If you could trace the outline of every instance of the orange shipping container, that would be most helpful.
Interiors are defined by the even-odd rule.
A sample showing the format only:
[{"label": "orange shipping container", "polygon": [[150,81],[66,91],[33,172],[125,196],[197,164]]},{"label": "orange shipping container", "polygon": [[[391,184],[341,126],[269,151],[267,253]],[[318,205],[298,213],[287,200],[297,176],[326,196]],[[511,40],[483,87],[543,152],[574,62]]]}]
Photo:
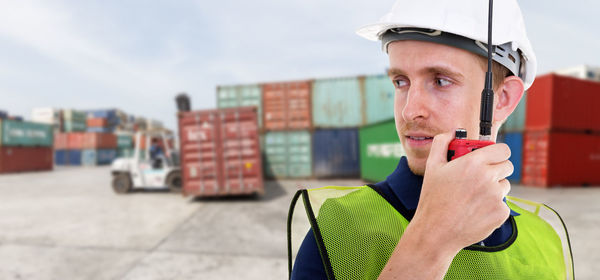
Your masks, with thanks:
[{"label": "orange shipping container", "polygon": [[263,122],[265,130],[289,130],[310,129],[312,125],[311,93],[312,81],[298,81],[296,82],[274,83],[264,84],[262,88],[263,94]]},{"label": "orange shipping container", "polygon": [[178,113],[179,127],[179,133],[181,144],[181,159],[183,174],[183,195],[202,196],[213,196],[236,195],[259,193],[264,193],[262,163],[259,138],[257,109],[253,107],[242,107],[214,110],[183,112]]},{"label": "orange shipping container", "polygon": [[522,180],[523,184],[528,185],[544,187],[559,185],[566,186],[593,185],[600,185],[600,135],[596,135],[580,133],[554,132],[542,131],[526,131],[524,135]]},{"label": "orange shipping container", "polygon": [[66,133],[55,133],[54,136],[54,149],[58,150],[67,149],[68,149],[68,134]]},{"label": "orange shipping container", "polygon": [[72,132],[70,133],[66,133],[67,135],[67,149],[75,150],[79,150],[83,149],[84,138],[86,134],[87,133],[79,132]]},{"label": "orange shipping container", "polygon": [[117,148],[117,135],[110,133],[85,133],[82,145],[83,149],[112,149]]},{"label": "orange shipping container", "polygon": [[88,118],[87,121],[87,127],[106,127],[108,122],[106,118]]},{"label": "orange shipping container", "polygon": [[0,173],[22,172],[27,171],[34,171],[53,170],[53,151],[52,147],[0,147]]}]

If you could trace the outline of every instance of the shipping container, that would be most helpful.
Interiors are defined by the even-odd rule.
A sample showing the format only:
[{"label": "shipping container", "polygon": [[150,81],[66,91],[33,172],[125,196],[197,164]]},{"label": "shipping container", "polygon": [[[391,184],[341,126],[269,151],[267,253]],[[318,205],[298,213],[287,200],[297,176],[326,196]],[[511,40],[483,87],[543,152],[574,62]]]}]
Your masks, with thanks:
[{"label": "shipping container", "polygon": [[86,130],[86,132],[93,133],[114,133],[115,129],[114,127],[88,127]]},{"label": "shipping container", "polygon": [[316,130],[313,135],[313,172],[315,177],[320,178],[334,178],[347,177],[356,178],[360,177],[359,147],[358,140],[358,129],[353,128],[349,129],[330,129]]},{"label": "shipping container", "polygon": [[310,129],[312,125],[311,94],[311,81],[294,81],[296,82],[268,83],[262,86],[263,122],[265,130],[273,131],[276,130],[295,130]]},{"label": "shipping container", "polygon": [[520,182],[521,180],[522,167],[523,155],[523,132],[513,132],[511,133],[498,134],[496,143],[504,143],[508,145],[511,151],[511,155],[509,159],[513,165],[514,169],[513,174],[506,179],[515,182]]},{"label": "shipping container", "polygon": [[117,157],[117,153],[116,149],[84,149],[81,154],[81,161],[82,165],[90,166],[99,165],[106,165],[111,164],[113,160]]},{"label": "shipping container", "polygon": [[358,127],[365,124],[366,117],[365,110],[364,77],[349,77],[345,78],[317,79],[313,81],[312,96],[312,110],[313,126],[316,128],[331,128]]},{"label": "shipping container", "polygon": [[178,113],[181,161],[183,173],[183,195],[202,196],[244,195],[255,193],[261,194],[264,192],[262,162],[259,141],[258,115],[256,107],[243,107],[226,109],[182,112]]},{"label": "shipping container", "polygon": [[[118,148],[117,151],[117,158],[128,158],[133,157],[134,153],[134,149],[132,148]],[[146,157],[142,157],[142,159],[144,158]]]},{"label": "shipping container", "polygon": [[576,66],[565,68],[554,71],[555,74],[561,75],[570,76],[582,79],[587,79],[591,80],[600,81],[600,67],[595,67],[587,65],[579,65]]},{"label": "shipping container", "polygon": [[59,150],[55,150],[54,156],[54,161],[56,165],[69,166],[80,166],[82,163],[82,150],[70,150],[63,149]]},{"label": "shipping container", "polygon": [[526,107],[527,99],[528,94],[526,92],[521,99],[517,106],[511,115],[507,118],[505,122],[501,127],[499,132],[502,133],[519,132],[523,132],[525,129]]},{"label": "shipping container", "polygon": [[117,109],[99,109],[97,110],[86,110],[85,113],[88,119],[89,118],[101,118],[106,119],[107,123],[107,126],[112,126],[127,122],[127,115],[123,112]]},{"label": "shipping container", "polygon": [[367,76],[365,79],[366,113],[366,123],[371,124],[378,123],[389,119],[394,118],[394,104],[395,88],[391,80],[388,75],[384,74],[380,75],[375,75]]},{"label": "shipping container", "polygon": [[46,124],[30,122],[26,122],[5,119],[0,121],[0,146],[25,146],[32,147],[36,146],[43,147],[52,147],[54,138],[53,133],[52,126]]},{"label": "shipping container", "polygon": [[597,108],[600,103],[600,82],[597,82],[552,74],[537,77],[535,82],[528,91],[526,110],[526,130],[551,130],[555,131],[559,130],[568,131],[600,131],[600,110]]},{"label": "shipping container", "polygon": [[565,186],[594,185],[600,186],[600,135],[580,133],[537,131],[525,131],[524,136],[522,182],[526,185],[545,187],[558,185]]},{"label": "shipping container", "polygon": [[265,145],[264,149],[265,157],[265,175],[270,178],[284,179],[285,178],[309,178],[313,176],[312,169],[312,139],[310,131],[276,131],[265,133],[264,139]]},{"label": "shipping container", "polygon": [[62,130],[65,132],[85,132],[87,125],[87,118],[84,112],[68,109],[70,110],[62,110]]},{"label": "shipping container", "polygon": [[8,113],[5,111],[0,110],[0,120],[5,119],[8,117]]},{"label": "shipping container", "polygon": [[56,150],[67,149],[68,147],[68,134],[66,133],[55,133],[54,136],[54,149]]},{"label": "shipping container", "polygon": [[88,118],[87,121],[87,125],[88,129],[92,127],[106,127],[108,126],[108,122],[106,118]]},{"label": "shipping container", "polygon": [[0,173],[24,172],[29,171],[44,171],[53,169],[53,151],[52,147],[18,147],[2,146],[0,149]]},{"label": "shipping container", "polygon": [[83,149],[113,149],[117,148],[117,138],[115,134],[107,133],[85,133],[83,145]]},{"label": "shipping container", "polygon": [[61,121],[61,111],[58,109],[50,107],[41,107],[32,109],[31,120],[35,122],[43,123],[52,125],[56,128],[60,128]]},{"label": "shipping container", "polygon": [[133,146],[133,137],[135,137],[131,134],[118,134],[117,137],[117,148],[132,148]]},{"label": "shipping container", "polygon": [[262,130],[263,126],[262,122],[263,110],[261,92],[261,86],[257,84],[253,85],[242,85],[220,86],[217,87],[217,108],[225,108],[240,107],[253,106],[257,107],[258,117],[259,115],[258,122],[259,128]]},{"label": "shipping container", "polygon": [[360,159],[360,168],[361,178],[367,181],[376,182],[383,181],[394,171],[398,164],[400,159],[405,153],[397,134],[394,119],[363,127],[359,129]]}]

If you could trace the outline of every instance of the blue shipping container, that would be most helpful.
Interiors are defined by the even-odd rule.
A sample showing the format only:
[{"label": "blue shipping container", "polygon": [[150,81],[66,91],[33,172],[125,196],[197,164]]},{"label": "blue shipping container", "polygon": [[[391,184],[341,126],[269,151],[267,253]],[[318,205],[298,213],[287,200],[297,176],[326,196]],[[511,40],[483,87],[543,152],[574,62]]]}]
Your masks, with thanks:
[{"label": "blue shipping container", "polygon": [[499,133],[497,143],[506,143],[509,147],[511,151],[511,156],[509,159],[512,163],[514,167],[514,171],[512,175],[506,178],[509,180],[515,182],[520,182],[521,180],[522,167],[523,157],[523,133],[519,132],[515,132],[513,133],[508,133],[500,134]]},{"label": "blue shipping container", "polygon": [[115,149],[87,149],[82,152],[81,156],[81,160],[83,165],[102,165],[111,164],[116,157],[117,153]]},{"label": "blue shipping container", "polygon": [[112,127],[87,127],[86,131],[88,132],[95,133],[113,133],[114,131],[114,126]]},{"label": "blue shipping container", "polygon": [[55,150],[55,157],[54,155],[56,165],[77,165],[75,166],[81,165],[81,160],[82,154],[81,150]]},{"label": "blue shipping container", "polygon": [[360,177],[359,145],[358,138],[358,129],[353,128],[349,129],[332,129],[316,130],[313,135],[313,162],[314,176],[319,178],[334,177]]}]

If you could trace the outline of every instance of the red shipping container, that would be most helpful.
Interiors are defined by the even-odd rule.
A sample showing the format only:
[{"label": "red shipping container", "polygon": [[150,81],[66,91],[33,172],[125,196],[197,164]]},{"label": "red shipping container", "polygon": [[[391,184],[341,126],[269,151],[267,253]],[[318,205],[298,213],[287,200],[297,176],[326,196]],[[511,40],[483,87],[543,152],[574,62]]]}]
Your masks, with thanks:
[{"label": "red shipping container", "polygon": [[53,170],[53,151],[52,147],[0,147],[0,173],[6,173],[30,171],[36,171]]},{"label": "red shipping container", "polygon": [[594,134],[539,131],[528,131],[524,132],[523,155],[522,183],[526,185],[545,187],[558,185],[567,186],[592,185],[600,186],[600,135]]},{"label": "red shipping container", "polygon": [[66,133],[67,135],[67,149],[78,150],[84,149],[83,146],[84,140],[86,133],[80,132],[74,132],[70,133]]},{"label": "red shipping container", "polygon": [[85,133],[83,138],[82,149],[112,149],[117,148],[117,135],[110,133]]},{"label": "red shipping container", "polygon": [[108,122],[106,118],[88,118],[87,121],[87,126],[90,127],[106,127]]},{"label": "red shipping container", "polygon": [[66,133],[55,133],[54,136],[54,149],[59,150],[64,149],[68,149],[68,134]]},{"label": "red shipping container", "polygon": [[597,82],[552,74],[537,77],[534,83],[527,93],[526,116],[525,126],[527,130],[544,130],[593,131],[600,131],[600,83]]},{"label": "red shipping container", "polygon": [[286,130],[309,129],[312,127],[311,92],[312,81],[296,81],[298,82],[274,83],[267,83],[262,86],[263,110],[263,122],[265,130]]},{"label": "red shipping container", "polygon": [[262,162],[260,148],[257,110],[254,106],[213,110],[182,112],[178,113],[180,139],[181,143],[181,159],[183,175],[183,195],[202,196],[244,195],[255,193],[261,194],[264,192]]}]

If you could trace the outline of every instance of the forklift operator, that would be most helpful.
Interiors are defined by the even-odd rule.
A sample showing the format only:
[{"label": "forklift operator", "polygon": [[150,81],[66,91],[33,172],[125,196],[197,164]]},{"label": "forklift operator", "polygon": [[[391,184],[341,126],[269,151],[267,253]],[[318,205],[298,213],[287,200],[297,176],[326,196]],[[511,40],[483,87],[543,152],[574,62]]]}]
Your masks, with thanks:
[{"label": "forklift operator", "polygon": [[158,143],[158,139],[154,138],[153,137],[151,144],[150,151],[149,151],[153,169],[158,169],[162,168],[162,164],[163,158],[164,157],[162,149]]},{"label": "forklift operator", "polygon": [[[290,277],[294,279],[565,279],[570,274],[565,250],[556,231],[536,213],[520,208],[510,197],[505,199],[511,187],[507,177],[513,173],[513,166],[509,159],[511,152],[507,144],[493,144],[479,149],[451,161],[447,160],[448,147],[457,128],[466,128],[469,140],[478,138],[481,97],[487,65],[488,1],[476,0],[398,0],[390,11],[377,23],[358,29],[359,36],[382,42],[383,51],[389,55],[389,76],[395,87],[394,114],[397,133],[406,155],[400,159],[396,169],[384,182],[358,187],[344,187],[334,186],[298,191],[292,202],[292,206],[302,196],[311,228],[300,246]],[[514,110],[526,90],[533,82],[536,72],[536,59],[526,33],[521,11],[516,0],[499,0],[494,4],[493,35],[494,54],[492,67],[494,96],[491,141],[495,142],[499,127]],[[288,226],[294,213],[291,207]]]}]

